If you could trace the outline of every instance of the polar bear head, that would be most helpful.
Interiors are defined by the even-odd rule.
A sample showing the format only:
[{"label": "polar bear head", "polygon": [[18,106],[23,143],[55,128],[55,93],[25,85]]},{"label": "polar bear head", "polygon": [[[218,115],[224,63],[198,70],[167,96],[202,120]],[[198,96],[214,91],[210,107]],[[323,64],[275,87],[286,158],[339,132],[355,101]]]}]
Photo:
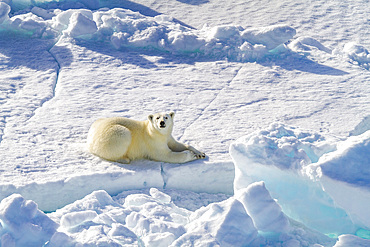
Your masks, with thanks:
[{"label": "polar bear head", "polygon": [[148,118],[149,121],[153,127],[155,129],[158,131],[163,134],[167,134],[172,132],[173,124],[173,120],[175,113],[173,112],[169,112],[171,113],[158,113],[149,115]]}]

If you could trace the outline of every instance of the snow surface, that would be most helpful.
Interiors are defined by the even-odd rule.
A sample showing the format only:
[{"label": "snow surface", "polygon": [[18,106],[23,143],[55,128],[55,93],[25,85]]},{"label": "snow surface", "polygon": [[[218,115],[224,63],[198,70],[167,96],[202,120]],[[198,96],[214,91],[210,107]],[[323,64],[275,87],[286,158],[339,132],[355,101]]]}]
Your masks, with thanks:
[{"label": "snow surface", "polygon": [[[161,0],[109,1],[88,0],[78,1],[47,1],[7,0],[0,3],[0,246],[78,246],[171,246],[244,246],[356,246],[368,246],[370,237],[369,146],[370,86],[369,81],[369,29],[367,1],[239,1],[165,1]],[[207,153],[209,159],[182,165],[137,161],[130,165],[120,165],[102,160],[89,154],[85,148],[85,139],[89,127],[95,119],[105,116],[121,116],[143,119],[152,112],[176,110],[174,137]]]}]

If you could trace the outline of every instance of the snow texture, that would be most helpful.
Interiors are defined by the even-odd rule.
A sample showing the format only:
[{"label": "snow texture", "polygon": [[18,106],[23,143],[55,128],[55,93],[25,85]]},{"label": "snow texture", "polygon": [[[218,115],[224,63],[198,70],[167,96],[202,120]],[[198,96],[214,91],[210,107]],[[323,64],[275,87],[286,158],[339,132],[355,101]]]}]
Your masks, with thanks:
[{"label": "snow texture", "polygon": [[[370,237],[369,138],[370,87],[369,28],[367,1],[272,1],[268,0],[190,1],[137,0],[131,1],[77,0],[0,0],[0,246],[334,246],[368,246]],[[122,165],[102,160],[88,153],[85,144],[88,127],[99,117],[123,116],[141,120],[153,112],[176,110],[174,137],[207,153],[209,159],[180,165],[137,160],[130,165]]]}]

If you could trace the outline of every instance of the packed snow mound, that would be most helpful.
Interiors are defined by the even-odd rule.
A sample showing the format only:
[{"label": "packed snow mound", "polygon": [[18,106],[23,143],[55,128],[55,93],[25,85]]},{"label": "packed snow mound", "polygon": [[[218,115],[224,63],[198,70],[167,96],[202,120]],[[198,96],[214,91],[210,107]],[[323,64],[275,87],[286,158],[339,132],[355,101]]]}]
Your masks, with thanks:
[{"label": "packed snow mound", "polygon": [[295,52],[304,53],[304,54],[314,49],[318,49],[319,50],[330,54],[332,53],[331,49],[328,48],[323,45],[322,43],[315,39],[311,37],[310,37],[302,36],[304,37],[299,37],[293,40],[288,46],[291,50]]},{"label": "packed snow mound", "polygon": [[281,208],[275,200],[271,197],[269,192],[266,188],[264,182],[257,182],[250,185],[246,188],[237,192],[241,196],[238,198],[243,204],[248,213],[252,218],[255,225],[260,231],[269,232],[287,232],[289,225],[289,220],[281,210]]},{"label": "packed snow mound", "polygon": [[344,233],[354,233],[362,227],[369,230],[370,226],[368,219],[370,211],[365,205],[370,205],[370,195],[369,176],[366,172],[369,161],[368,151],[369,147],[369,131],[362,135],[350,138],[344,141],[340,141],[332,137],[327,137],[302,131],[298,129],[280,124],[273,124],[266,130],[256,132],[241,138],[231,145],[230,152],[235,164],[235,172],[234,189],[236,194],[253,182],[263,180],[272,196],[277,199],[283,210],[288,216],[301,222],[308,226],[325,233],[338,235]]},{"label": "packed snow mound", "polygon": [[95,22],[90,18],[83,14],[78,12],[74,12],[71,16],[70,15],[68,28],[66,29],[66,33],[67,33],[72,37],[77,37],[85,35],[93,34],[97,31],[97,27]]},{"label": "packed snow mound", "polygon": [[45,214],[37,209],[37,204],[16,194],[3,199],[0,205],[0,230],[1,246],[32,246],[161,246],[203,246],[207,244],[214,246],[258,246],[280,244],[284,246],[307,246],[315,244],[320,244],[324,246],[333,246],[335,240],[305,227],[290,219],[284,214],[276,201],[272,198],[262,182],[256,182],[235,196],[220,202],[215,202],[193,211],[177,206],[169,195],[155,188],[151,188],[148,193],[124,193],[112,198],[106,191],[96,191],[79,200],[52,213]]},{"label": "packed snow mound", "polygon": [[151,18],[130,10],[117,8],[113,9],[104,8],[93,11],[89,9],[70,9],[63,11],[59,9],[43,9],[39,7],[33,7],[29,12],[15,15],[9,18],[10,7],[3,1],[0,6],[0,21],[1,29],[14,30],[36,37],[50,38],[67,37],[107,42],[117,49],[126,48],[153,49],[176,54],[188,54],[194,56],[203,56],[219,58],[227,58],[239,61],[247,61],[261,59],[269,55],[287,52],[285,44],[296,35],[295,29],[286,25],[278,25],[261,28],[245,29],[239,26],[221,26],[211,27],[205,26],[199,30],[194,29],[181,25],[168,16],[160,15]]},{"label": "packed snow mound", "polygon": [[327,152],[334,151],[336,147],[325,139],[324,137],[316,133],[305,132],[297,128],[286,126],[284,124],[274,123],[268,129],[259,131],[257,132],[241,138],[232,146],[232,152],[236,148],[243,152],[251,159],[260,163],[264,163],[264,165],[275,166],[278,168],[283,169],[298,170],[312,162],[317,162],[320,156]]},{"label": "packed snow mound", "polygon": [[10,6],[3,2],[0,2],[0,24],[4,23],[3,22],[8,20],[9,18],[9,13],[11,9]]},{"label": "packed snow mound", "polygon": [[369,130],[370,130],[370,115],[369,115],[365,117],[364,117],[360,123],[350,132],[350,136],[355,136],[360,135],[364,133]]},{"label": "packed snow mound", "polygon": [[250,245],[256,238],[258,234],[257,230],[254,226],[251,218],[246,212],[242,203],[233,197],[220,203],[211,204],[194,212],[190,217],[190,222],[186,225],[187,233],[182,236],[172,246],[200,246],[203,244],[221,246],[237,246]]},{"label": "packed snow mound", "polygon": [[29,200],[25,200],[20,194],[14,194],[2,200],[0,204],[0,226],[1,246],[41,246],[51,239],[58,227],[58,225],[42,212],[38,208],[36,203]]},{"label": "packed snow mound", "polygon": [[307,172],[315,173],[318,178],[326,176],[332,179],[348,183],[356,186],[360,186],[366,188],[370,188],[370,170],[367,168],[370,163],[370,155],[367,155],[370,149],[370,131],[368,131],[359,136],[350,137],[346,141],[338,143],[336,151],[325,154],[320,158],[319,163],[313,164],[306,168]]},{"label": "packed snow mound", "polygon": [[253,44],[261,44],[265,46],[267,50],[272,50],[288,41],[294,37],[296,33],[295,29],[288,26],[280,25],[275,25],[277,26],[272,26],[261,29],[257,28],[243,30],[241,33],[242,38],[247,41]]},{"label": "packed snow mound", "polygon": [[315,181],[319,181],[325,191],[333,198],[337,205],[343,208],[351,217],[353,221],[362,227],[370,229],[370,210],[368,206],[370,203],[370,174],[369,170],[370,158],[369,154],[370,146],[370,130],[361,135],[351,137],[344,141],[338,143],[336,151],[323,155],[317,163],[305,167],[304,170],[309,178]]},{"label": "packed snow mound", "polygon": [[365,247],[370,246],[370,240],[361,238],[353,235],[345,234],[347,235],[343,235],[339,236],[339,241],[332,247],[345,247],[352,246],[361,247]]},{"label": "packed snow mound", "polygon": [[344,55],[351,61],[367,69],[370,69],[370,54],[368,50],[363,46],[359,44],[352,42],[345,44],[343,50]]}]

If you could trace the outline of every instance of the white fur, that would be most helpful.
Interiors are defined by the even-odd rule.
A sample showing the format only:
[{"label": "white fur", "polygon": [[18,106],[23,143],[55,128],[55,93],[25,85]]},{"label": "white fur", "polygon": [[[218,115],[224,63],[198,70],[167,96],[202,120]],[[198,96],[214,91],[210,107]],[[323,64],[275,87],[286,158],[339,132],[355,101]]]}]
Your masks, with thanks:
[{"label": "white fur", "polygon": [[197,159],[201,159],[205,158],[205,154],[200,152],[191,146],[177,142],[172,136],[174,112],[168,114],[164,113],[159,113],[148,116],[148,120],[144,121],[139,121],[121,117],[107,118],[99,119],[93,123],[89,131],[87,141],[88,148],[90,152],[98,156],[107,160],[124,163],[130,163],[131,160],[142,159],[148,159],[158,161],[173,163],[185,163]]}]

